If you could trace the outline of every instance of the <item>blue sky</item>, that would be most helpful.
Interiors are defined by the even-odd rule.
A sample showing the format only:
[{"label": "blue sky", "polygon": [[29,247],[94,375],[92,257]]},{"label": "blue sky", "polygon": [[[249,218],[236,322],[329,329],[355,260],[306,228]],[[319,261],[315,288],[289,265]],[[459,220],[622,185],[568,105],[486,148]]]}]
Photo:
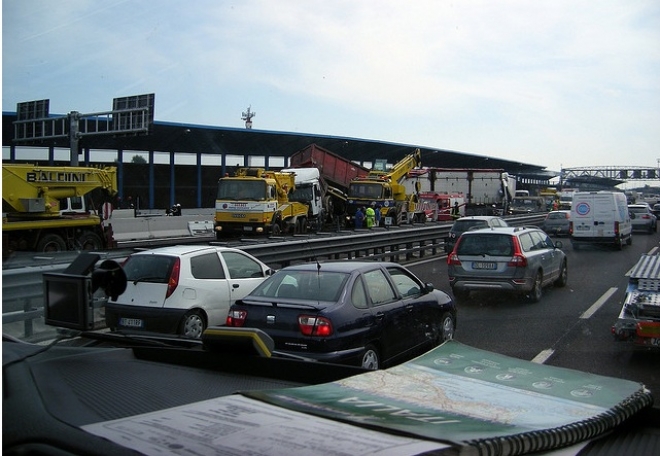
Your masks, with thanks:
[{"label": "blue sky", "polygon": [[660,3],[656,0],[372,0],[279,0],[275,1],[171,0],[2,0],[2,110],[15,111],[17,102],[50,98],[50,113],[90,113],[111,110],[113,97],[156,93],[155,120],[243,128],[242,113],[249,105],[255,113],[253,129],[344,136],[426,146],[537,164],[552,170],[571,167],[620,165],[657,166],[660,159]]}]

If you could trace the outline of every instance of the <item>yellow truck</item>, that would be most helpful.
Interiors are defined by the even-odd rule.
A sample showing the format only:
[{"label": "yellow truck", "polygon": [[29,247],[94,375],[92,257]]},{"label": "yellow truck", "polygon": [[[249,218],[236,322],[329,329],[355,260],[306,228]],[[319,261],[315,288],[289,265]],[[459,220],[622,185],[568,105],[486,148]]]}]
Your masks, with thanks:
[{"label": "yellow truck", "polygon": [[303,203],[289,200],[289,195],[295,188],[295,173],[270,171],[260,168],[240,168],[235,176],[219,178],[215,207],[215,218],[214,227],[217,240],[229,235],[242,234],[255,235],[259,234],[272,235],[278,235],[284,233],[297,233],[306,232],[308,224],[307,220],[309,207]]},{"label": "yellow truck", "polygon": [[421,166],[421,154],[420,149],[416,149],[413,153],[405,157],[397,163],[389,170],[371,170],[366,176],[356,177],[350,183],[348,194],[348,216],[353,222],[358,208],[373,206],[380,206],[381,218],[385,223],[395,225],[417,221],[424,223],[426,219],[424,206],[420,204],[418,187],[412,192],[407,192],[403,180],[411,170]]},{"label": "yellow truck", "polygon": [[100,191],[100,198],[106,201],[117,193],[117,171],[115,167],[96,168],[88,167],[58,167],[27,164],[3,164],[2,192],[3,204],[3,255],[16,251],[49,252],[71,250],[99,250],[115,247],[111,227],[104,227],[101,219],[93,209],[87,207],[87,200],[93,191]]}]

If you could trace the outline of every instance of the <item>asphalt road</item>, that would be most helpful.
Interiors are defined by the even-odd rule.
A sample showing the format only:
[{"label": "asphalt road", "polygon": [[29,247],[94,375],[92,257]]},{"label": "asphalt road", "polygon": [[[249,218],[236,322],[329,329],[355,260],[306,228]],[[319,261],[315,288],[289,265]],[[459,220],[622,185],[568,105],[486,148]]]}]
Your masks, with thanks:
[{"label": "asphalt road", "polygon": [[[654,393],[655,407],[660,406],[660,350],[638,348],[627,342],[616,342],[609,330],[620,313],[628,280],[626,275],[643,253],[649,253],[659,247],[660,234],[634,234],[633,246],[627,246],[621,251],[598,247],[573,250],[568,239],[561,239],[568,258],[569,278],[566,288],[546,288],[540,303],[530,303],[522,299],[505,295],[473,293],[468,301],[460,303],[456,340],[471,346],[526,360],[534,360],[551,365],[641,382]],[[447,275],[446,256],[410,267],[420,278],[451,294]]]}]

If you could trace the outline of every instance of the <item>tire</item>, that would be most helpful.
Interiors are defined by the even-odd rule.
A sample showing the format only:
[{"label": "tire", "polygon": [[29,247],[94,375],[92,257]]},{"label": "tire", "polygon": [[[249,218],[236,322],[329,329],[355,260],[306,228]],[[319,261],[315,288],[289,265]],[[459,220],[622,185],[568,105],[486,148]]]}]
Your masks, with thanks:
[{"label": "tire", "polygon": [[627,239],[626,238],[626,243],[628,246],[632,245],[632,235],[633,234],[629,235]]},{"label": "tire", "polygon": [[58,252],[67,250],[66,242],[62,237],[56,234],[51,233],[43,236],[39,241],[37,245],[37,252]]},{"label": "tire", "polygon": [[303,217],[298,220],[298,228],[299,234],[306,234],[307,232],[307,218]]},{"label": "tire", "polygon": [[282,231],[280,226],[278,222],[274,222],[271,226],[271,233],[269,233],[273,236],[277,236],[281,235]]},{"label": "tire", "polygon": [[566,261],[563,261],[560,270],[559,276],[555,282],[555,286],[560,287],[564,287],[567,283],[567,265]]},{"label": "tire", "polygon": [[206,321],[201,311],[197,310],[192,310],[185,314],[181,322],[180,329],[180,333],[183,337],[191,339],[200,339],[206,327]]},{"label": "tire", "polygon": [[78,240],[78,243],[81,250],[94,251],[103,250],[103,244],[101,238],[95,233],[87,232],[82,234]]},{"label": "tire", "polygon": [[446,312],[442,315],[440,323],[438,326],[436,345],[439,345],[448,340],[452,340],[455,332],[456,324],[454,317],[450,312]]},{"label": "tire", "polygon": [[361,367],[366,369],[373,370],[378,370],[380,366],[378,353],[376,349],[373,345],[367,345],[361,361]]},{"label": "tire", "polygon": [[534,277],[533,282],[533,286],[528,295],[530,302],[536,303],[540,301],[542,296],[543,292],[542,284],[543,278],[541,271],[537,271]]}]

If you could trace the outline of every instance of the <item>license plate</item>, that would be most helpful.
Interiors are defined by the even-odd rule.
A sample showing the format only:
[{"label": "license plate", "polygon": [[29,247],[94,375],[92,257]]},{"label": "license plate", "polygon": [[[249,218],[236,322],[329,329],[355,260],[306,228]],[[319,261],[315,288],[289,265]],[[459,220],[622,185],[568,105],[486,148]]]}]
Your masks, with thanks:
[{"label": "license plate", "polygon": [[143,320],[139,319],[125,318],[120,318],[119,321],[119,326],[135,328],[143,328]]},{"label": "license plate", "polygon": [[472,268],[474,269],[478,269],[495,270],[496,268],[496,263],[494,262],[473,262],[472,264]]},{"label": "license plate", "polygon": [[582,226],[578,225],[576,228],[577,231],[587,231],[591,228],[588,226]]},{"label": "license plate", "polygon": [[253,228],[250,226],[244,226],[243,229],[244,231],[248,232],[252,231]]}]

